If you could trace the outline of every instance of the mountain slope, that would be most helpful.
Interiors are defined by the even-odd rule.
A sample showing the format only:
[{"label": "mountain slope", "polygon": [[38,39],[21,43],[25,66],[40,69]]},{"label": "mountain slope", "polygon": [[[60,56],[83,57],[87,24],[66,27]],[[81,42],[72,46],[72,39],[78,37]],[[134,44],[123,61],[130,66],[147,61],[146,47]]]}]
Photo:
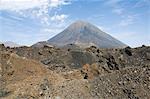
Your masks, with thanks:
[{"label": "mountain slope", "polygon": [[48,40],[49,43],[55,45],[59,46],[63,46],[69,44],[74,44],[78,45],[82,47],[88,47],[92,45],[94,45],[101,48],[118,48],[125,47],[126,45],[114,38],[108,34],[102,31],[93,25],[87,22],[80,21],[76,21],[76,22],[72,24],[66,29],[54,37]]}]

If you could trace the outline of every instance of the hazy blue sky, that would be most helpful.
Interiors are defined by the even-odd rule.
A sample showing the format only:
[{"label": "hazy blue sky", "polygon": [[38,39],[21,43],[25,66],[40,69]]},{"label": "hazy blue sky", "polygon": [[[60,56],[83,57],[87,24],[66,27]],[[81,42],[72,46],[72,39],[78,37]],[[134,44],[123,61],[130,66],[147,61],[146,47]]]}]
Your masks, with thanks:
[{"label": "hazy blue sky", "polygon": [[105,32],[111,35],[132,47],[139,46],[143,44],[150,45],[150,0],[0,0],[0,41],[4,42],[5,41],[12,41],[21,44],[31,45],[36,42],[39,41],[47,40],[61,31],[67,27],[71,23],[77,20],[82,20],[87,21],[95,25]]}]

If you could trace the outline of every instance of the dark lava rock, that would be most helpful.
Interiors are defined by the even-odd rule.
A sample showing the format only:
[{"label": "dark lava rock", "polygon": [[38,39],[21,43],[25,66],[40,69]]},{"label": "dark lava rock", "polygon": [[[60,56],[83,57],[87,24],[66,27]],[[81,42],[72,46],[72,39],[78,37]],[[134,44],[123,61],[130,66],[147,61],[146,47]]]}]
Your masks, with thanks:
[{"label": "dark lava rock", "polygon": [[140,99],[133,94],[135,94],[132,90],[128,89],[123,89],[123,92],[128,95],[126,96],[130,99]]},{"label": "dark lava rock", "polygon": [[[46,98],[47,99],[51,98],[58,99],[119,99],[150,99],[150,47],[148,46],[144,46],[136,48],[131,48],[129,47],[121,49],[103,49],[95,47],[94,46],[89,48],[83,49],[79,49],[71,47],[70,50],[64,48],[46,47],[37,48],[35,47],[25,47],[11,48],[7,48],[0,44],[0,86],[2,86],[0,92],[0,98],[13,99],[13,98],[24,99],[42,99]],[[8,86],[9,90],[5,90]],[[12,98],[8,97],[10,96],[15,96]],[[32,71],[28,70],[32,68]],[[20,67],[23,65],[22,69]]]},{"label": "dark lava rock", "polygon": [[6,49],[4,45],[5,44],[0,44],[0,51],[4,51],[2,50]]},{"label": "dark lava rock", "polygon": [[78,51],[71,51],[70,54],[71,52],[72,59],[71,60],[75,67],[76,68],[80,68],[84,65],[87,64],[91,64],[95,62],[95,60],[91,53]]},{"label": "dark lava rock", "polygon": [[130,47],[126,47],[125,49],[125,53],[130,56],[132,56],[131,48]]}]

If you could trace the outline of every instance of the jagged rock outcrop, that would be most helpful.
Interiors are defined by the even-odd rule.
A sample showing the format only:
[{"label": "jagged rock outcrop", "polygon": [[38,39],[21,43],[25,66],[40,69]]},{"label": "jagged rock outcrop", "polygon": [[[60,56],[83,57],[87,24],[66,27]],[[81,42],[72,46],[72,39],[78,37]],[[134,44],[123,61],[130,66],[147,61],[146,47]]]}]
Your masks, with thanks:
[{"label": "jagged rock outcrop", "polygon": [[64,48],[60,48],[52,47],[45,46],[40,48],[30,47],[6,48],[4,45],[0,44],[0,98],[5,99],[17,99],[15,98],[24,99],[77,99],[107,99],[111,98],[118,99],[142,99],[140,98],[149,99],[150,97],[150,62],[150,46],[144,46],[136,48],[132,48],[128,47],[121,49],[101,49],[94,46],[84,49],[73,47],[68,49]]}]

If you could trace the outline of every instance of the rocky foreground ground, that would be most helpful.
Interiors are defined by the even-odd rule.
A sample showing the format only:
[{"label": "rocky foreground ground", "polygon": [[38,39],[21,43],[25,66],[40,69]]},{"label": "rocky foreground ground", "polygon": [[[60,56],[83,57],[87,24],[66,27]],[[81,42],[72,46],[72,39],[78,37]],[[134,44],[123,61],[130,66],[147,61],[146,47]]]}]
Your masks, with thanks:
[{"label": "rocky foreground ground", "polygon": [[2,43],[0,46],[0,99],[150,99],[150,47],[145,46],[134,48],[127,47],[123,49],[100,49],[94,46],[84,49],[79,48],[74,45],[70,45],[63,48],[60,48],[44,46],[41,48],[34,47],[30,47],[6,48]]}]

